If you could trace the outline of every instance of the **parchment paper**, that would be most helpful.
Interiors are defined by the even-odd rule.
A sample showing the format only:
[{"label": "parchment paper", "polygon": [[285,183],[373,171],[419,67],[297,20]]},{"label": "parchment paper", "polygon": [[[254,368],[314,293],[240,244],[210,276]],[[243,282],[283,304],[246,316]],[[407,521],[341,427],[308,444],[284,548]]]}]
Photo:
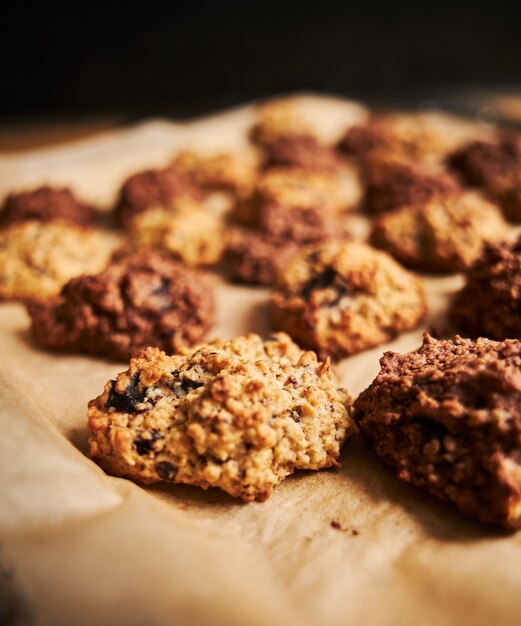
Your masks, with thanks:
[{"label": "parchment paper", "polygon": [[[343,450],[341,471],[300,472],[284,481],[266,503],[241,504],[221,492],[173,485],[142,489],[125,480],[108,477],[86,457],[86,405],[124,365],[80,356],[53,355],[39,350],[31,341],[26,313],[20,304],[1,304],[0,315],[0,622],[52,626],[259,625],[459,625],[520,624],[518,602],[521,595],[521,535],[507,535],[465,517],[452,508],[401,482],[377,459],[361,435],[350,439]],[[109,205],[122,178],[141,167],[163,163],[180,147],[246,149],[244,134],[254,115],[249,107],[210,119],[183,125],[157,121],[60,148],[14,156],[0,155],[0,194],[46,181],[72,184],[87,199]],[[250,331],[264,333],[269,329],[268,291],[219,283],[219,322],[213,335],[227,337]],[[354,396],[370,383],[379,368],[378,359],[385,349],[407,351],[419,346],[422,328],[391,343],[340,362],[336,372]],[[316,112],[326,134],[338,128],[338,119],[359,120],[365,112],[350,103],[305,96],[303,102]],[[461,278],[427,279],[431,315],[424,328],[436,320]]]}]

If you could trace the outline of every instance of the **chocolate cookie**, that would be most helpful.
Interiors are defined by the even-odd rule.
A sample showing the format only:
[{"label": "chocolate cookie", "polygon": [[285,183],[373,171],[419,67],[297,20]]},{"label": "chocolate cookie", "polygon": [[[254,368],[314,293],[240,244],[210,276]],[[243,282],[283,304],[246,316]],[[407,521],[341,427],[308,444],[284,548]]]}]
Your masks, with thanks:
[{"label": "chocolate cookie", "polygon": [[45,298],[57,294],[65,283],[71,278],[85,273],[101,271],[110,259],[118,242],[115,237],[102,232],[57,221],[50,222],[29,221],[11,224],[0,231],[0,299],[28,300]]},{"label": "chocolate cookie", "polygon": [[426,309],[424,289],[419,279],[398,265],[391,257],[364,244],[356,242],[331,242],[307,249],[295,257],[279,275],[273,297],[273,320],[276,328],[287,332],[304,345],[318,350],[320,354],[336,357],[347,356],[386,342],[401,332],[416,327],[425,315]]},{"label": "chocolate cookie", "polygon": [[167,207],[179,199],[187,199],[200,200],[201,192],[188,177],[171,166],[164,169],[151,169],[133,175],[124,182],[119,193],[119,197],[114,212],[116,220],[123,226],[128,226],[135,216],[150,208],[158,207]]},{"label": "chocolate cookie", "polygon": [[466,336],[475,337],[482,336],[498,340],[510,338],[521,338],[521,238],[513,243],[503,243],[486,247],[483,255],[467,273],[465,286],[455,297],[450,310],[450,319],[457,330]]},{"label": "chocolate cookie", "polygon": [[372,215],[377,215],[393,211],[404,206],[419,206],[435,199],[442,199],[453,194],[462,188],[456,178],[446,171],[393,162],[383,163],[368,161],[365,168],[366,190],[363,207],[366,212]]},{"label": "chocolate cookie", "polygon": [[488,193],[499,202],[507,218],[515,222],[521,222],[521,140],[516,136],[509,135],[500,137],[494,142],[475,141],[471,143],[452,155],[450,163],[454,169],[460,173],[469,184],[480,186]]},{"label": "chocolate cookie", "polygon": [[166,253],[178,259],[191,266],[205,266],[214,265],[220,261],[224,248],[223,230],[221,217],[206,210],[198,203],[188,200],[179,200],[168,207],[160,207],[150,208],[136,215],[129,223],[128,227],[130,248],[141,249],[150,249]]},{"label": "chocolate cookie", "polygon": [[46,186],[42,186],[31,191],[9,194],[0,209],[0,227],[19,222],[34,220],[45,222],[56,220],[82,225],[86,225],[93,221],[95,213],[93,208],[77,199],[70,189]]},{"label": "chocolate cookie", "polygon": [[406,355],[388,352],[382,358],[380,372],[368,389],[361,394],[355,404],[355,418],[372,439],[377,455],[396,469],[401,479],[427,489],[431,494],[454,503],[463,512],[477,516],[480,520],[514,529],[521,527],[521,395],[520,390],[521,342],[516,340],[499,343],[485,339],[474,341],[459,338],[438,341],[425,334],[422,348]]},{"label": "chocolate cookie", "polygon": [[370,241],[376,246],[389,252],[403,264],[414,269],[430,272],[452,273],[463,270],[471,266],[481,254],[486,243],[504,239],[508,232],[508,227],[498,207],[476,192],[462,192],[440,199],[435,199],[423,205],[406,206],[393,212],[381,215],[374,222]]},{"label": "chocolate cookie", "polygon": [[172,260],[149,253],[122,258],[110,264],[103,272],[93,275],[84,275],[69,281],[59,295],[44,302],[27,305],[32,321],[32,331],[39,344],[51,350],[80,352],[105,356],[121,360],[129,358],[134,351],[149,346],[158,346],[170,353],[202,341],[214,322],[215,310],[213,287],[206,277]]},{"label": "chocolate cookie", "polygon": [[355,429],[349,414],[351,399],[346,390],[339,388],[328,364],[318,362],[315,353],[302,351],[285,334],[276,334],[266,341],[255,335],[206,344],[192,354],[168,356],[156,348],[149,348],[132,358],[128,370],[106,384],[103,394],[89,403],[90,456],[110,473],[146,483],[165,481],[194,485],[204,488],[217,487],[246,502],[268,499],[274,486],[297,469],[315,470],[336,465],[342,443]]}]

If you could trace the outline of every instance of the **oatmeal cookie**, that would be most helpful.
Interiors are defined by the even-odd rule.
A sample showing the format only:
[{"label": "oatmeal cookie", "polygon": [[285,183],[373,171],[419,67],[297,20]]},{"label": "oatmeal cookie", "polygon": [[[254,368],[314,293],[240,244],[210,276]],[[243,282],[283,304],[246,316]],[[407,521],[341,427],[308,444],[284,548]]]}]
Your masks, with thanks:
[{"label": "oatmeal cookie", "polygon": [[503,239],[508,234],[508,227],[498,207],[476,192],[463,192],[441,199],[435,199],[423,205],[403,207],[393,212],[380,215],[374,222],[370,241],[376,246],[389,252],[403,264],[414,269],[430,272],[452,273],[466,269],[479,258],[486,243]]},{"label": "oatmeal cookie", "polygon": [[415,163],[432,164],[441,163],[449,153],[457,149],[470,140],[487,134],[479,125],[453,115],[432,111],[416,113],[397,113],[372,117],[365,124],[351,127],[344,136],[338,146],[341,153],[356,157],[363,162],[368,158],[382,162],[392,160],[411,164]]},{"label": "oatmeal cookie", "polygon": [[119,193],[119,197],[114,212],[117,222],[127,227],[134,217],[148,209],[159,206],[167,207],[179,199],[185,199],[200,200],[201,192],[186,175],[178,171],[173,166],[162,169],[151,169],[133,175],[124,182]]},{"label": "oatmeal cookie", "polygon": [[514,222],[521,222],[521,141],[518,136],[505,135],[492,142],[477,141],[471,143],[452,155],[450,162],[453,168],[463,176],[467,183],[481,187],[489,194],[499,202],[507,218]]},{"label": "oatmeal cookie", "polygon": [[269,146],[276,142],[281,138],[286,138],[294,136],[314,136],[313,130],[311,126],[300,112],[298,107],[293,99],[289,98],[269,101],[260,106],[257,111],[257,120],[251,131],[251,136],[253,141],[265,147]]},{"label": "oatmeal cookie", "polygon": [[264,342],[257,334],[206,344],[193,353],[169,356],[155,348],[149,348],[132,358],[128,370],[106,384],[103,394],[89,403],[90,456],[110,473],[146,483],[153,483],[161,480],[204,487],[217,487],[245,501],[264,500],[270,496],[274,486],[297,469],[316,470],[337,465],[341,445],[347,436],[356,430],[350,416],[351,398],[345,389],[339,389],[328,363],[319,363],[314,353],[301,351],[286,334],[276,334]]},{"label": "oatmeal cookie", "polygon": [[273,319],[276,328],[287,332],[304,345],[318,350],[319,354],[340,357],[354,354],[387,341],[401,332],[416,327],[426,314],[425,294],[420,280],[397,264],[391,257],[362,243],[352,242],[331,242],[305,250],[293,259],[279,275],[273,297]]},{"label": "oatmeal cookie", "polygon": [[45,222],[56,220],[82,225],[86,225],[92,222],[95,215],[94,208],[78,200],[69,188],[63,188],[43,186],[31,191],[9,194],[0,209],[0,227],[19,222],[34,220]]},{"label": "oatmeal cookie", "polygon": [[32,321],[32,331],[39,344],[48,349],[101,355],[120,360],[128,359],[134,351],[149,346],[156,346],[170,353],[202,341],[214,322],[215,310],[213,286],[207,277],[177,262],[150,252],[117,259],[99,274],[80,276],[69,281],[59,295],[42,302],[28,304],[28,311]]},{"label": "oatmeal cookie", "polygon": [[224,250],[224,243],[221,217],[202,208],[199,203],[187,200],[183,201],[179,200],[168,208],[161,206],[150,208],[134,217],[129,224],[129,247],[137,249],[151,249],[167,253],[191,266],[206,266],[213,265],[219,262]]},{"label": "oatmeal cookie", "polygon": [[466,336],[475,338],[481,336],[497,340],[512,338],[521,338],[521,238],[512,243],[505,242],[495,245],[488,245],[480,259],[467,271],[466,284],[455,297],[450,310],[450,320],[457,330]]},{"label": "oatmeal cookie", "polygon": [[303,135],[298,135],[282,136],[273,141],[266,149],[266,157],[265,168],[276,167],[282,168],[286,167],[295,168],[312,171],[321,171],[334,173],[339,169],[341,162],[336,152],[333,148],[322,144],[312,135]]},{"label": "oatmeal cookie", "polygon": [[105,233],[57,221],[52,222],[29,221],[12,224],[0,231],[0,298],[20,300],[40,299],[57,294],[70,278],[86,273],[99,271],[103,269],[113,253],[118,242],[116,238]]},{"label": "oatmeal cookie", "polygon": [[476,516],[484,522],[499,524],[512,529],[521,528],[521,398],[519,376],[521,365],[521,341],[511,340],[500,343],[486,339],[470,340],[456,337],[452,340],[436,340],[425,334],[422,348],[406,355],[388,352],[382,358],[380,372],[368,389],[360,395],[355,404],[355,418],[372,439],[377,455],[396,469],[401,479],[427,489],[431,494],[454,503],[461,511]]},{"label": "oatmeal cookie", "polygon": [[254,163],[231,153],[221,153],[206,155],[187,150],[177,154],[172,163],[173,168],[188,178],[197,187],[204,191],[218,190],[231,192],[239,196],[243,196],[251,190],[256,174],[256,169]]}]

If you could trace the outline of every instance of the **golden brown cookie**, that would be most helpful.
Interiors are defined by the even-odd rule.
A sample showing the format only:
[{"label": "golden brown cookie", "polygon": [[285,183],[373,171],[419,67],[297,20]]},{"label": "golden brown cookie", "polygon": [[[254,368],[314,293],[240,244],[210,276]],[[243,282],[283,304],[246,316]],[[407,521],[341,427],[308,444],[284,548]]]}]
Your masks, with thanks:
[{"label": "golden brown cookie", "polygon": [[374,222],[371,240],[374,245],[389,252],[404,265],[412,268],[429,272],[457,272],[467,268],[479,258],[486,243],[503,239],[508,235],[508,226],[504,220],[498,207],[476,192],[461,192],[417,206],[406,206],[396,211],[379,216]]},{"label": "golden brown cookie", "polygon": [[30,221],[13,224],[0,231],[0,298],[20,300],[40,299],[59,293],[64,284],[73,277],[102,270],[114,252],[118,240],[112,235],[62,222],[49,222]]},{"label": "golden brown cookie", "polygon": [[131,249],[150,249],[167,253],[191,266],[206,266],[213,265],[219,262],[224,250],[223,226],[221,217],[206,210],[198,203],[187,200],[180,200],[167,207],[161,206],[150,208],[136,215],[129,223],[129,245]]},{"label": "golden brown cookie", "polygon": [[319,469],[336,465],[342,443],[355,429],[349,413],[352,400],[346,390],[339,388],[328,363],[320,363],[313,352],[303,352],[285,334],[277,334],[264,341],[257,334],[206,344],[193,353],[169,356],[157,349],[149,348],[132,358],[128,370],[106,384],[103,394],[89,403],[90,456],[110,473],[146,483],[165,481],[189,484],[204,488],[217,487],[245,501],[264,500],[270,496],[274,486],[297,469]]},{"label": "golden brown cookie", "polygon": [[320,354],[336,357],[347,356],[386,342],[401,332],[416,327],[423,318],[426,312],[424,289],[419,279],[400,266],[389,256],[362,243],[350,242],[332,242],[307,249],[295,257],[279,275],[273,297],[273,317],[275,328],[286,331],[303,345],[318,350]]}]

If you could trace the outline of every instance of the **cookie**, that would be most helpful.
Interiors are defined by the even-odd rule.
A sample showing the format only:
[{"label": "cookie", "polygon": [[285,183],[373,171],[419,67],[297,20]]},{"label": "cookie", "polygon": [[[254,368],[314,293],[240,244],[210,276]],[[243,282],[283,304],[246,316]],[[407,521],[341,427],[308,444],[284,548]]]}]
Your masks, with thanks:
[{"label": "cookie", "polygon": [[346,242],[331,242],[305,250],[294,258],[279,274],[273,298],[273,321],[276,328],[287,332],[303,345],[318,350],[320,355],[330,355],[335,358],[351,355],[388,341],[399,333],[416,327],[424,317],[426,310],[424,289],[419,279],[401,267],[389,256],[362,243],[350,241]]},{"label": "cookie", "polygon": [[419,206],[435,199],[442,199],[459,191],[461,186],[456,178],[448,172],[441,170],[394,162],[388,162],[384,163],[368,161],[364,172],[366,185],[363,207],[366,212],[372,215],[377,215],[393,211],[404,206]]},{"label": "cookie", "polygon": [[351,127],[338,144],[339,152],[355,157],[363,162],[368,158],[382,162],[389,160],[412,164],[438,164],[444,161],[447,155],[472,139],[487,135],[486,131],[477,124],[456,116],[433,111],[427,111],[418,113],[397,113],[372,117],[364,124]]},{"label": "cookie", "polygon": [[186,175],[178,171],[173,166],[162,169],[152,169],[137,173],[128,178],[122,185],[114,212],[115,219],[120,224],[127,227],[135,216],[150,208],[158,207],[168,207],[177,200],[182,199],[200,200],[201,192]]},{"label": "cookie", "polygon": [[298,104],[292,98],[273,100],[263,104],[257,110],[257,119],[252,129],[251,134],[253,141],[265,147],[272,145],[281,138],[286,138],[294,136],[314,136],[312,127],[299,110]]},{"label": "cookie", "polygon": [[12,224],[0,231],[0,298],[20,300],[40,299],[57,294],[68,280],[85,273],[97,272],[103,269],[113,253],[118,242],[116,238],[108,234],[62,222],[28,221]]},{"label": "cookie", "polygon": [[432,200],[424,205],[406,206],[393,212],[381,215],[374,221],[371,237],[372,244],[392,254],[395,258],[408,267],[422,271],[448,273],[461,271],[471,266],[480,256],[486,243],[503,239],[508,234],[508,227],[498,207],[476,192],[462,192],[440,199]]},{"label": "cookie", "polygon": [[514,222],[521,222],[521,140],[516,136],[507,135],[497,138],[495,142],[475,141],[453,154],[450,160],[451,165],[469,184],[479,186],[499,202],[507,218]]},{"label": "cookie", "polygon": [[355,417],[360,426],[371,437],[376,453],[397,471],[399,478],[423,488],[439,498],[453,502],[461,511],[475,516],[484,522],[498,524],[513,529],[521,527],[521,473],[518,465],[521,455],[521,397],[519,383],[519,373],[521,365],[521,341],[511,340],[500,343],[486,339],[472,340],[456,337],[452,340],[436,340],[425,334],[422,348],[406,355],[388,352],[382,357],[380,374],[355,402]]},{"label": "cookie", "polygon": [[268,145],[265,152],[265,168],[275,167],[284,168],[284,167],[299,168],[304,170],[334,173],[341,167],[341,161],[336,152],[332,147],[321,144],[313,135],[302,134],[298,135],[281,136]]},{"label": "cookie", "polygon": [[235,281],[255,285],[273,285],[279,272],[286,266],[288,262],[302,250],[302,243],[295,241],[278,239],[269,234],[250,229],[233,229],[228,232],[226,256],[229,263],[231,278]]},{"label": "cookie", "polygon": [[120,360],[128,359],[134,351],[150,346],[156,346],[170,353],[202,341],[215,320],[215,300],[211,281],[205,276],[170,259],[149,252],[118,259],[99,274],[80,276],[69,281],[59,295],[42,302],[30,303],[27,308],[32,321],[32,331],[39,345],[51,350],[78,352],[105,356]]},{"label": "cookie", "polygon": [[497,340],[503,340],[509,338],[521,338],[521,238],[512,243],[503,242],[497,245],[488,245],[482,256],[469,270],[466,275],[466,284],[456,295],[451,305],[449,318],[452,324],[462,335],[475,338],[482,336]]},{"label": "cookie", "polygon": [[80,225],[87,225],[93,221],[95,214],[94,208],[78,200],[69,188],[43,186],[31,191],[9,194],[6,198],[0,211],[0,228],[13,223],[35,220],[46,222],[53,220],[58,220]]},{"label": "cookie", "polygon": [[150,249],[167,253],[191,266],[206,266],[213,265],[219,262],[224,250],[224,243],[221,217],[206,210],[198,203],[187,200],[179,200],[167,208],[161,206],[149,209],[135,216],[130,222],[128,227],[129,237],[129,248],[134,249]]},{"label": "cookie", "polygon": [[213,191],[218,190],[230,192],[242,197],[251,190],[256,174],[255,164],[244,158],[228,153],[221,153],[204,155],[187,150],[176,155],[172,163],[174,169],[185,176],[197,187],[204,191]]},{"label": "cookie", "polygon": [[204,345],[192,353],[170,356],[156,348],[149,348],[132,358],[128,370],[106,384],[103,394],[89,403],[90,456],[110,473],[146,483],[164,481],[188,484],[204,488],[217,487],[244,501],[265,500],[270,496],[275,485],[297,469],[316,470],[337,465],[341,446],[346,437],[356,430],[350,416],[351,398],[345,389],[339,389],[328,363],[319,363],[314,353],[301,351],[286,334],[277,334],[264,341],[255,334]]}]

